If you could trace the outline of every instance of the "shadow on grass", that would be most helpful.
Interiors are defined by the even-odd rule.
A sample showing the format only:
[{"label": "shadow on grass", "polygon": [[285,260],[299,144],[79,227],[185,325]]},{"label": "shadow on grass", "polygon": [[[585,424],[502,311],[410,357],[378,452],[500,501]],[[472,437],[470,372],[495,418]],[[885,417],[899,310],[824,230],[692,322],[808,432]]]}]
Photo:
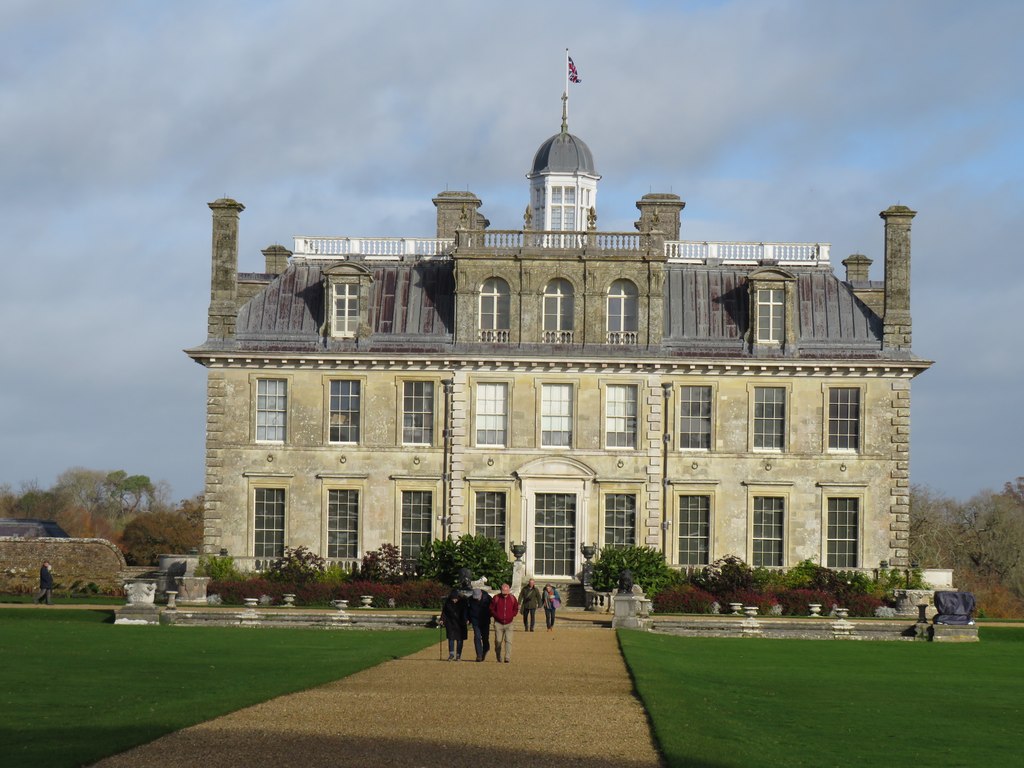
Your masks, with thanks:
[{"label": "shadow on grass", "polygon": [[[254,767],[300,765],[304,768],[342,768],[386,765],[397,768],[476,768],[499,765],[505,768],[649,768],[649,762],[573,752],[557,738],[555,748],[563,754],[553,754],[540,748],[523,745],[523,735],[514,724],[494,729],[493,745],[469,744],[460,735],[467,725],[453,720],[452,736],[444,742],[405,736],[356,737],[319,733],[288,733],[251,726],[241,730],[207,726],[179,732],[105,759],[100,751],[78,755],[85,763],[60,759],[56,753],[43,765],[57,767],[95,764],[99,768],[164,768],[168,765],[225,765]],[[94,733],[99,744],[125,740],[133,735],[116,729],[110,733]],[[71,728],[51,734],[53,741],[81,741],[82,735]],[[13,762],[5,762],[7,768],[26,768],[30,765],[12,754]],[[691,764],[697,768],[724,768],[724,764],[702,762]],[[0,739],[6,740],[10,734],[0,727]]]}]

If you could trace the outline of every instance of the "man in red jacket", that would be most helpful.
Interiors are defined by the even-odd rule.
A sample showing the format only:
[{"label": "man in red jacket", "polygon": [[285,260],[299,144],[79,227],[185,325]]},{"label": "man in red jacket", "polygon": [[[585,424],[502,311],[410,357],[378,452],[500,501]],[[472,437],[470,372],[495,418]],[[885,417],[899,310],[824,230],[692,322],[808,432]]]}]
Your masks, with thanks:
[{"label": "man in red jacket", "polygon": [[517,598],[511,594],[511,588],[509,584],[503,583],[499,594],[491,600],[489,610],[494,621],[495,635],[495,648],[496,660],[500,663],[502,659],[502,650],[504,647],[504,663],[510,663],[510,659],[514,622],[518,614],[519,606]]}]

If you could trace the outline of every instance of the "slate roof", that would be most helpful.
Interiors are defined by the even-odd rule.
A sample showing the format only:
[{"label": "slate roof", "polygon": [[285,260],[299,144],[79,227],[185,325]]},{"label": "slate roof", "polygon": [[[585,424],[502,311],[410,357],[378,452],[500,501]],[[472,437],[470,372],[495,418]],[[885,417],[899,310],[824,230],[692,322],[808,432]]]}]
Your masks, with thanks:
[{"label": "slate roof", "polygon": [[[330,264],[297,260],[240,308],[236,326],[237,343],[231,348],[258,351],[371,351],[422,353],[451,351],[454,337],[454,266],[452,261],[382,262],[360,261],[372,276],[369,321],[373,335],[359,340],[329,338],[321,331],[325,321],[322,270]],[[665,270],[662,355],[748,357],[753,355],[744,338],[748,327],[747,268],[668,263]],[[853,294],[851,287],[826,268],[790,269],[796,278],[797,302],[797,348],[778,353],[787,357],[834,358],[882,358],[882,320]],[[602,354],[627,358],[649,356],[652,351],[641,346],[602,346]],[[551,354],[550,345],[518,345],[515,353]],[[494,350],[499,355],[504,346],[473,344],[466,351]]]},{"label": "slate roof", "polygon": [[23,538],[69,538],[68,534],[53,520],[10,518],[0,518],[0,536]]}]

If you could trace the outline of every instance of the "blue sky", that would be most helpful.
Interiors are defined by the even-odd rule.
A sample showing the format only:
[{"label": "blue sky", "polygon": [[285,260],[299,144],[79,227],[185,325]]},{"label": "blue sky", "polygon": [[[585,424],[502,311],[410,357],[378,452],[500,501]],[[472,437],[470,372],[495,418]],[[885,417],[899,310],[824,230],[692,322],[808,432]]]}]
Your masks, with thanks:
[{"label": "blue sky", "polygon": [[65,468],[123,469],[169,482],[177,499],[202,491],[205,372],[180,351],[203,341],[209,292],[210,213],[205,203],[226,195],[242,201],[240,269],[261,270],[261,249],[299,235],[432,235],[434,194],[445,189],[472,189],[495,228],[518,228],[527,198],[526,174],[537,146],[559,128],[565,47],[569,47],[584,83],[571,89],[570,129],[589,143],[601,175],[598,228],[628,231],[636,217],[634,202],[649,191],[674,191],[686,201],[681,236],[690,240],[831,241],[834,265],[853,252],[876,259],[871,276],[881,280],[883,232],[877,213],[895,202],[914,207],[912,290],[915,353],[937,363],[913,385],[912,480],[961,499],[1024,474],[1019,304],[1024,293],[1024,54],[1024,3],[1000,2],[594,2],[579,6],[452,2],[92,2],[9,0],[0,7],[0,141],[0,222],[7,244],[0,314],[1,483],[50,485]]}]

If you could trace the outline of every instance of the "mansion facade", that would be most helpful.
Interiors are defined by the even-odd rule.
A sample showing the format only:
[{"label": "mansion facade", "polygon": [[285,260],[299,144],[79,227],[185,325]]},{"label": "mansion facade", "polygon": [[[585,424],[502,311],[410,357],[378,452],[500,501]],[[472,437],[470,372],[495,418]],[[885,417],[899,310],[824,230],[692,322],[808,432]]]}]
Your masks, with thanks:
[{"label": "mansion facade", "polygon": [[242,567],[261,567],[290,547],[302,546],[346,566],[387,542],[411,559],[432,539],[475,533],[526,546],[527,572],[553,582],[578,578],[582,545],[656,547],[673,566],[698,566],[732,554],[755,566],[787,567],[809,558],[829,567],[848,569],[907,563],[911,380],[931,364],[912,355],[910,307],[910,209],[897,205],[883,211],[885,280],[869,280],[870,258],[853,254],[836,275],[826,243],[697,242],[679,239],[683,201],[674,194],[646,194],[637,202],[636,232],[597,230],[598,176],[589,147],[563,128],[539,148],[529,175],[529,200],[520,230],[492,230],[472,192],[443,192],[436,197],[437,229],[432,238],[295,237],[292,249],[268,246],[262,272],[239,272],[238,227],[243,205],[228,198],[213,202],[212,278],[207,340],[186,353],[208,370],[204,551],[230,553]]}]

